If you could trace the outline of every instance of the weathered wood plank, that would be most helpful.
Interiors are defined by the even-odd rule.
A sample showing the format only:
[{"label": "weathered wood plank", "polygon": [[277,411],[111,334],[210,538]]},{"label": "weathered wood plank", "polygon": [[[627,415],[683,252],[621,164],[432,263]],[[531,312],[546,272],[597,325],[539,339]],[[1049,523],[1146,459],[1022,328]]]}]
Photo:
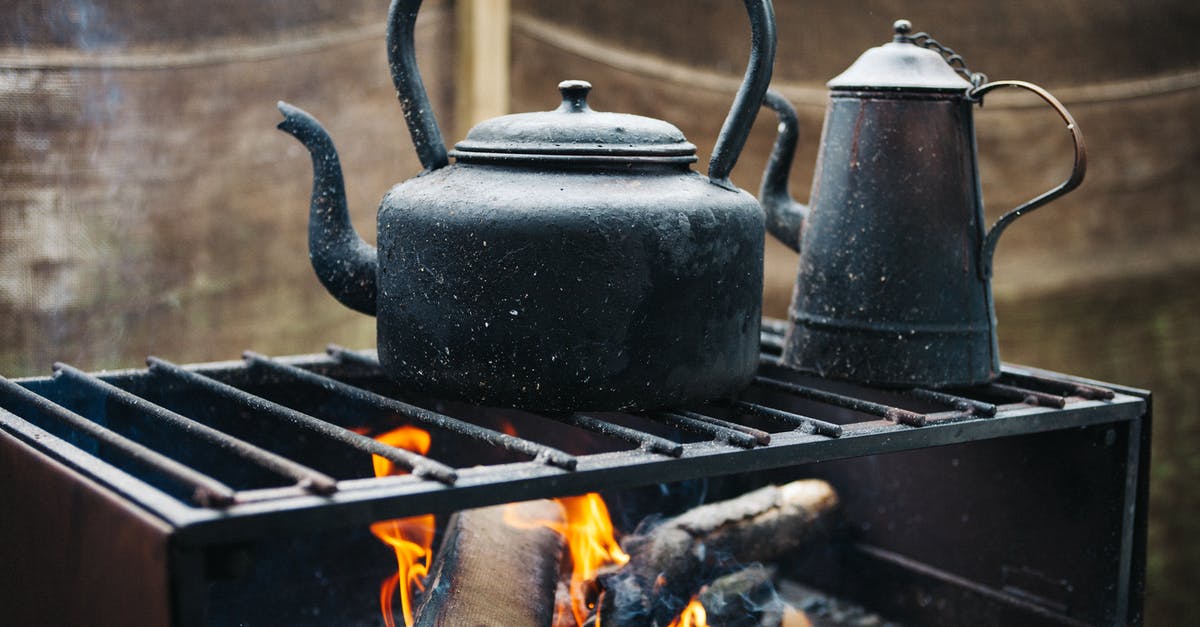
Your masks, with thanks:
[{"label": "weathered wood plank", "polygon": [[456,135],[452,142],[463,137],[475,123],[509,113],[510,77],[510,0],[458,0],[455,6],[456,18],[457,66],[455,104]]},{"label": "weathered wood plank", "polygon": [[548,499],[464,511],[454,514],[448,524],[445,539],[436,557],[423,600],[415,614],[415,626],[423,627],[549,627],[553,618],[561,563],[564,552],[564,537],[543,524],[563,525],[563,509]]}]

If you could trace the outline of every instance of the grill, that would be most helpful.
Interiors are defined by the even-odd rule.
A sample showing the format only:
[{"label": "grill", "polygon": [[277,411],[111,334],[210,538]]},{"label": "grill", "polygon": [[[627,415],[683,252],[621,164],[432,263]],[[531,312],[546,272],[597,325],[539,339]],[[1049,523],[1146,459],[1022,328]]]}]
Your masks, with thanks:
[{"label": "grill", "polygon": [[[148,369],[92,375],[59,363],[54,377],[0,381],[0,491],[9,509],[0,519],[6,580],[0,593],[16,624],[97,622],[191,626],[215,624],[373,624],[378,620],[369,553],[386,573],[388,555],[362,529],[376,520],[593,491],[615,491],[707,477],[717,486],[759,484],[788,476],[819,476],[832,482],[842,495],[846,532],[797,570],[804,579],[908,622],[994,624],[1136,624],[1141,622],[1150,408],[1147,392],[1009,365],[994,384],[952,391],[874,389],[807,376],[776,367],[784,325],[765,321],[759,375],[740,397],[699,406],[638,413],[541,414],[468,405],[397,391],[383,375],[373,354],[331,347],[326,354],[273,358],[246,352],[243,361],[181,366],[150,357]],[[413,424],[433,432],[434,448],[427,457],[384,445],[363,434],[373,428]],[[375,478],[370,455],[379,455],[411,470],[409,475]],[[70,588],[69,602],[53,591]]]}]

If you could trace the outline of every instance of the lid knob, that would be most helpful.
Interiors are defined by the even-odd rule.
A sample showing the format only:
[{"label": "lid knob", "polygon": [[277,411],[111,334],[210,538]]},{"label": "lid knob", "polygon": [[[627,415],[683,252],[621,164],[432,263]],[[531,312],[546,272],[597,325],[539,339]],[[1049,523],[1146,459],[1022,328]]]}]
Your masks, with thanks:
[{"label": "lid knob", "polygon": [[893,27],[895,34],[893,42],[898,43],[905,43],[910,41],[908,36],[912,29],[912,23],[906,19],[899,19],[894,22]]},{"label": "lid knob", "polygon": [[590,110],[587,101],[587,97],[593,86],[588,82],[580,80],[567,80],[559,83],[558,88],[562,96],[563,100],[559,108],[560,112],[585,112]]}]

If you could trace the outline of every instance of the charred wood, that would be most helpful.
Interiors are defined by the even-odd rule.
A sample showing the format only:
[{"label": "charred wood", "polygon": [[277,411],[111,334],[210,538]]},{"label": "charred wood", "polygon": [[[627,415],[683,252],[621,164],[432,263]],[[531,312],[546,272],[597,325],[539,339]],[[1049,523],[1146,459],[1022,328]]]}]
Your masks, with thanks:
[{"label": "charred wood", "polygon": [[707,612],[707,622],[711,625],[723,627],[778,627],[782,624],[786,606],[774,589],[774,570],[755,563],[747,568],[719,578],[701,590],[697,598]]},{"label": "charred wood", "polygon": [[820,480],[803,480],[780,486],[768,486],[731,500],[701,506],[666,521],[643,534],[628,537],[622,546],[632,559],[622,569],[599,578],[603,590],[600,623],[606,627],[628,627],[665,626],[675,617],[701,585],[742,569],[749,564],[784,557],[822,536],[838,500],[831,486]]}]

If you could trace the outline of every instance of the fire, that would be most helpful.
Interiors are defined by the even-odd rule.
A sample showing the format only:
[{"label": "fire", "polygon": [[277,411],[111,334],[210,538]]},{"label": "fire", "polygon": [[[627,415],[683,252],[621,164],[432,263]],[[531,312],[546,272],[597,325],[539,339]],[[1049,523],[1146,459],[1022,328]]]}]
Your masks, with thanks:
[{"label": "fire", "polygon": [[599,494],[590,493],[582,496],[556,499],[564,509],[566,523],[564,529],[560,531],[565,538],[571,554],[573,567],[570,585],[572,608],[578,625],[583,625],[590,607],[585,583],[594,579],[600,568],[610,564],[623,565],[631,559],[620,547],[614,537],[614,532],[607,506]]},{"label": "fire", "polygon": [[668,627],[708,627],[706,611],[701,603],[694,597],[676,619],[670,623]]},{"label": "fire", "polygon": [[[395,627],[392,608],[395,591],[399,589],[405,626],[413,625],[413,585],[423,591],[424,579],[428,572],[435,527],[434,515],[422,515],[408,518],[381,521],[370,525],[371,532],[395,550],[399,570],[381,584],[380,593],[381,610],[386,627]],[[431,438],[428,432],[412,426],[404,426],[375,437],[379,442],[422,454],[428,453],[431,443]],[[407,474],[406,470],[396,468],[392,461],[373,455],[374,472],[377,477],[392,475]]]},{"label": "fire", "polygon": [[594,579],[601,568],[610,564],[623,565],[629,561],[629,556],[623,552],[614,537],[614,530],[606,504],[598,494],[590,493],[582,496],[554,499],[563,508],[564,522],[552,521],[533,521],[517,519],[510,509],[506,510],[505,520],[510,525],[524,527],[531,525],[545,526],[562,535],[565,539],[571,555],[573,567],[570,584],[571,610],[578,625],[583,625],[593,604],[587,584]]}]

